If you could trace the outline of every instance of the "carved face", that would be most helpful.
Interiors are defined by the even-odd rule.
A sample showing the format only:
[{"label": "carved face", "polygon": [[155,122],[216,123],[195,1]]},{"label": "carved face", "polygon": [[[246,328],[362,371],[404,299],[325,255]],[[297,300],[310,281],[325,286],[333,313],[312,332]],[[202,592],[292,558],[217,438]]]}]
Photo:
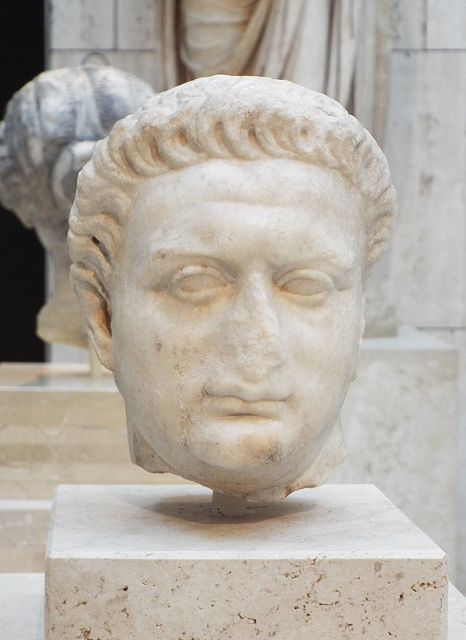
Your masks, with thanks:
[{"label": "carved face", "polygon": [[129,434],[137,433],[144,445],[134,452],[138,464],[154,470],[154,458],[160,466],[219,491],[254,496],[282,496],[303,485],[298,483],[322,451],[335,425],[350,381],[354,378],[362,327],[363,298],[361,284],[365,245],[360,222],[361,198],[338,173],[293,161],[272,159],[258,162],[213,160],[142,181],[134,193],[122,253],[115,271],[112,289],[112,346],[116,381],[126,401]]}]

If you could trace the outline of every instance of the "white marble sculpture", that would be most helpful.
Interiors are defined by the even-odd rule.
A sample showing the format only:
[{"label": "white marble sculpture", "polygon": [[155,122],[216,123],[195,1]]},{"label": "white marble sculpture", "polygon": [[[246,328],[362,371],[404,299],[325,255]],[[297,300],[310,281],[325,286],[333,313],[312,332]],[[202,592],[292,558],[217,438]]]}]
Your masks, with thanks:
[{"label": "white marble sculpture", "polygon": [[132,74],[111,67],[86,65],[82,67],[59,69],[42,73],[16,93],[8,104],[4,120],[0,124],[0,200],[5,207],[14,211],[25,226],[34,227],[41,242],[51,256],[54,275],[52,296],[41,310],[37,319],[37,335],[47,342],[62,342],[87,348],[87,336],[69,279],[70,262],[67,244],[68,218],[75,191],[77,174],[92,153],[96,140],[106,136],[116,121],[134,111],[154,93],[150,86]]},{"label": "white marble sculpture", "polygon": [[114,127],[109,137],[98,143],[91,159],[80,174],[76,198],[70,217],[70,250],[73,280],[97,354],[113,375],[125,400],[132,460],[151,472],[174,472],[211,488],[219,494],[271,501],[280,499],[297,489],[319,485],[346,455],[338,416],[349,384],[356,375],[360,342],[364,327],[364,293],[370,269],[386,245],[395,214],[395,196],[385,158],[371,135],[332,99],[286,81],[263,78],[216,76],[191,82],[158,95]]}]

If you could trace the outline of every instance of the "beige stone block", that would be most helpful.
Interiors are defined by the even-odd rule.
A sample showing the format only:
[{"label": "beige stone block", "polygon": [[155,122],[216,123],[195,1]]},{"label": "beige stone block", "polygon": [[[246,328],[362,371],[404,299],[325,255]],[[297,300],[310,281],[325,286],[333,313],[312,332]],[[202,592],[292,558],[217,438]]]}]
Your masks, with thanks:
[{"label": "beige stone block", "polygon": [[156,61],[153,51],[135,51],[131,50],[117,51],[105,51],[105,50],[94,52],[90,50],[83,49],[74,51],[70,49],[68,50],[55,50],[51,52],[50,59],[50,68],[56,68],[79,65],[83,63],[87,56],[91,53],[98,57],[100,53],[111,65],[134,74],[152,85],[157,92],[157,84]]},{"label": "beige stone block", "polygon": [[27,365],[1,364],[0,369],[0,413],[2,420],[0,431],[0,497],[17,498],[51,498],[57,484],[70,483],[137,483],[180,482],[179,478],[170,474],[149,474],[131,463],[128,449],[124,403],[110,375],[94,381],[89,380],[87,365]]},{"label": "beige stone block", "polygon": [[7,640],[43,640],[44,636],[44,575],[40,573],[2,573],[0,577],[0,638]]},{"label": "beige stone block", "polygon": [[392,10],[393,28],[392,45],[394,49],[423,49],[426,45],[426,32],[427,28],[426,21],[427,13],[426,15],[427,0],[392,0]]},{"label": "beige stone block", "polygon": [[[43,614],[44,606],[44,574],[30,573],[28,574],[0,574],[0,631],[3,637],[24,640],[43,640],[44,618]],[[448,640],[464,640],[466,632],[466,598],[450,583],[448,601]]]},{"label": "beige stone block", "polygon": [[51,500],[10,500],[0,499],[0,572],[44,572],[45,550],[49,525],[51,505]]},{"label": "beige stone block", "polygon": [[466,49],[466,3],[462,0],[427,0],[427,49]]},{"label": "beige stone block", "polygon": [[455,563],[457,478],[458,410],[457,384],[458,380],[458,353],[455,347],[422,332],[404,329],[398,337],[364,341],[359,376],[351,386],[342,411],[343,432],[349,452],[348,460],[331,472],[330,482],[374,483],[419,527],[451,556],[450,572],[453,577]]},{"label": "beige stone block", "polygon": [[50,27],[50,43],[51,49],[111,49],[115,44],[113,39],[114,27],[114,5],[113,0],[51,0]]},{"label": "beige stone block", "polygon": [[148,49],[152,50],[156,48],[155,21],[155,3],[151,0],[118,0],[118,24],[117,28],[118,38],[118,49],[138,49],[143,50]]},{"label": "beige stone block", "polygon": [[130,462],[128,457],[124,463],[105,464],[100,463],[76,463],[72,464],[56,462],[27,462],[21,465],[16,461],[9,467],[0,467],[0,481],[1,495],[20,498],[32,496],[42,498],[51,497],[56,486],[63,483],[78,484],[85,482],[99,484],[125,482],[129,484],[162,484],[187,483],[187,481],[172,474],[149,474]]},{"label": "beige stone block", "polygon": [[399,202],[399,217],[391,243],[391,299],[395,299],[400,323],[423,327],[453,327],[466,325],[466,212],[464,204],[464,177],[466,169],[466,140],[462,116],[466,99],[466,52],[426,52],[413,53],[394,52],[385,151],[390,164]]},{"label": "beige stone block", "polygon": [[61,343],[48,343],[46,346],[46,361],[54,363],[78,363],[89,364],[89,350]]},{"label": "beige stone block", "polygon": [[445,640],[447,628],[447,571],[444,553],[391,504],[374,486],[326,486],[294,493],[282,503],[256,507],[250,515],[242,518],[221,518],[209,515],[211,492],[203,487],[60,487],[56,495],[46,561],[46,638],[70,638],[75,629],[85,629],[81,636],[165,640],[184,637],[208,639],[317,638],[379,640],[383,637],[396,637],[402,640]]}]

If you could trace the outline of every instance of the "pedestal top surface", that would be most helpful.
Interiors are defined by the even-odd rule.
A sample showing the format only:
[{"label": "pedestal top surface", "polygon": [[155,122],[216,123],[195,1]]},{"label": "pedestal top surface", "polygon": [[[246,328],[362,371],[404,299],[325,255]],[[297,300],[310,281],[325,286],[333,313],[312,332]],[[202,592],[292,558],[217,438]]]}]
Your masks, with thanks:
[{"label": "pedestal top surface", "polygon": [[57,490],[47,556],[54,558],[174,558],[305,558],[314,557],[343,558],[444,558],[444,552],[424,534],[407,518],[373,485],[331,485],[298,491],[282,502],[266,506],[252,505],[247,516],[232,518],[212,514],[211,491],[196,485],[131,485],[61,485]]}]

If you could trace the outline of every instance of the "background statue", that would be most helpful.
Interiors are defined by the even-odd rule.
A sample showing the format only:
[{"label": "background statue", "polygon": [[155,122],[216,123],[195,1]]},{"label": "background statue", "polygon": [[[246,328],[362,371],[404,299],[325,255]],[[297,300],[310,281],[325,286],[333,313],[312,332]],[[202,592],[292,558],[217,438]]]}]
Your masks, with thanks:
[{"label": "background statue", "polygon": [[152,472],[173,472],[212,488],[214,492],[252,499],[277,500],[298,489],[323,483],[331,469],[346,457],[338,416],[348,387],[356,372],[364,322],[364,295],[369,272],[386,245],[397,206],[385,158],[370,134],[331,98],[283,80],[220,76],[196,80],[156,96],[133,115],[119,122],[96,149],[80,175],[69,230],[72,279],[98,356],[113,375],[125,400],[132,460]]},{"label": "background statue", "polygon": [[391,4],[389,0],[289,0],[160,0],[156,4],[159,47],[157,70],[157,85],[165,89],[194,78],[218,74],[263,76],[290,80],[336,99],[358,118],[378,141],[383,137],[388,85],[390,21]]},{"label": "background statue", "polygon": [[4,119],[0,124],[0,200],[5,207],[14,211],[25,226],[34,227],[41,242],[51,256],[54,276],[53,294],[39,313],[37,321],[37,335],[47,342],[62,342],[82,347],[87,347],[87,338],[77,303],[69,282],[70,261],[66,239],[68,228],[68,216],[74,196],[77,174],[92,153],[95,142],[107,134],[115,122],[133,111],[154,94],[152,88],[134,75],[106,66],[82,66],[44,72],[17,92],[8,104]]}]

